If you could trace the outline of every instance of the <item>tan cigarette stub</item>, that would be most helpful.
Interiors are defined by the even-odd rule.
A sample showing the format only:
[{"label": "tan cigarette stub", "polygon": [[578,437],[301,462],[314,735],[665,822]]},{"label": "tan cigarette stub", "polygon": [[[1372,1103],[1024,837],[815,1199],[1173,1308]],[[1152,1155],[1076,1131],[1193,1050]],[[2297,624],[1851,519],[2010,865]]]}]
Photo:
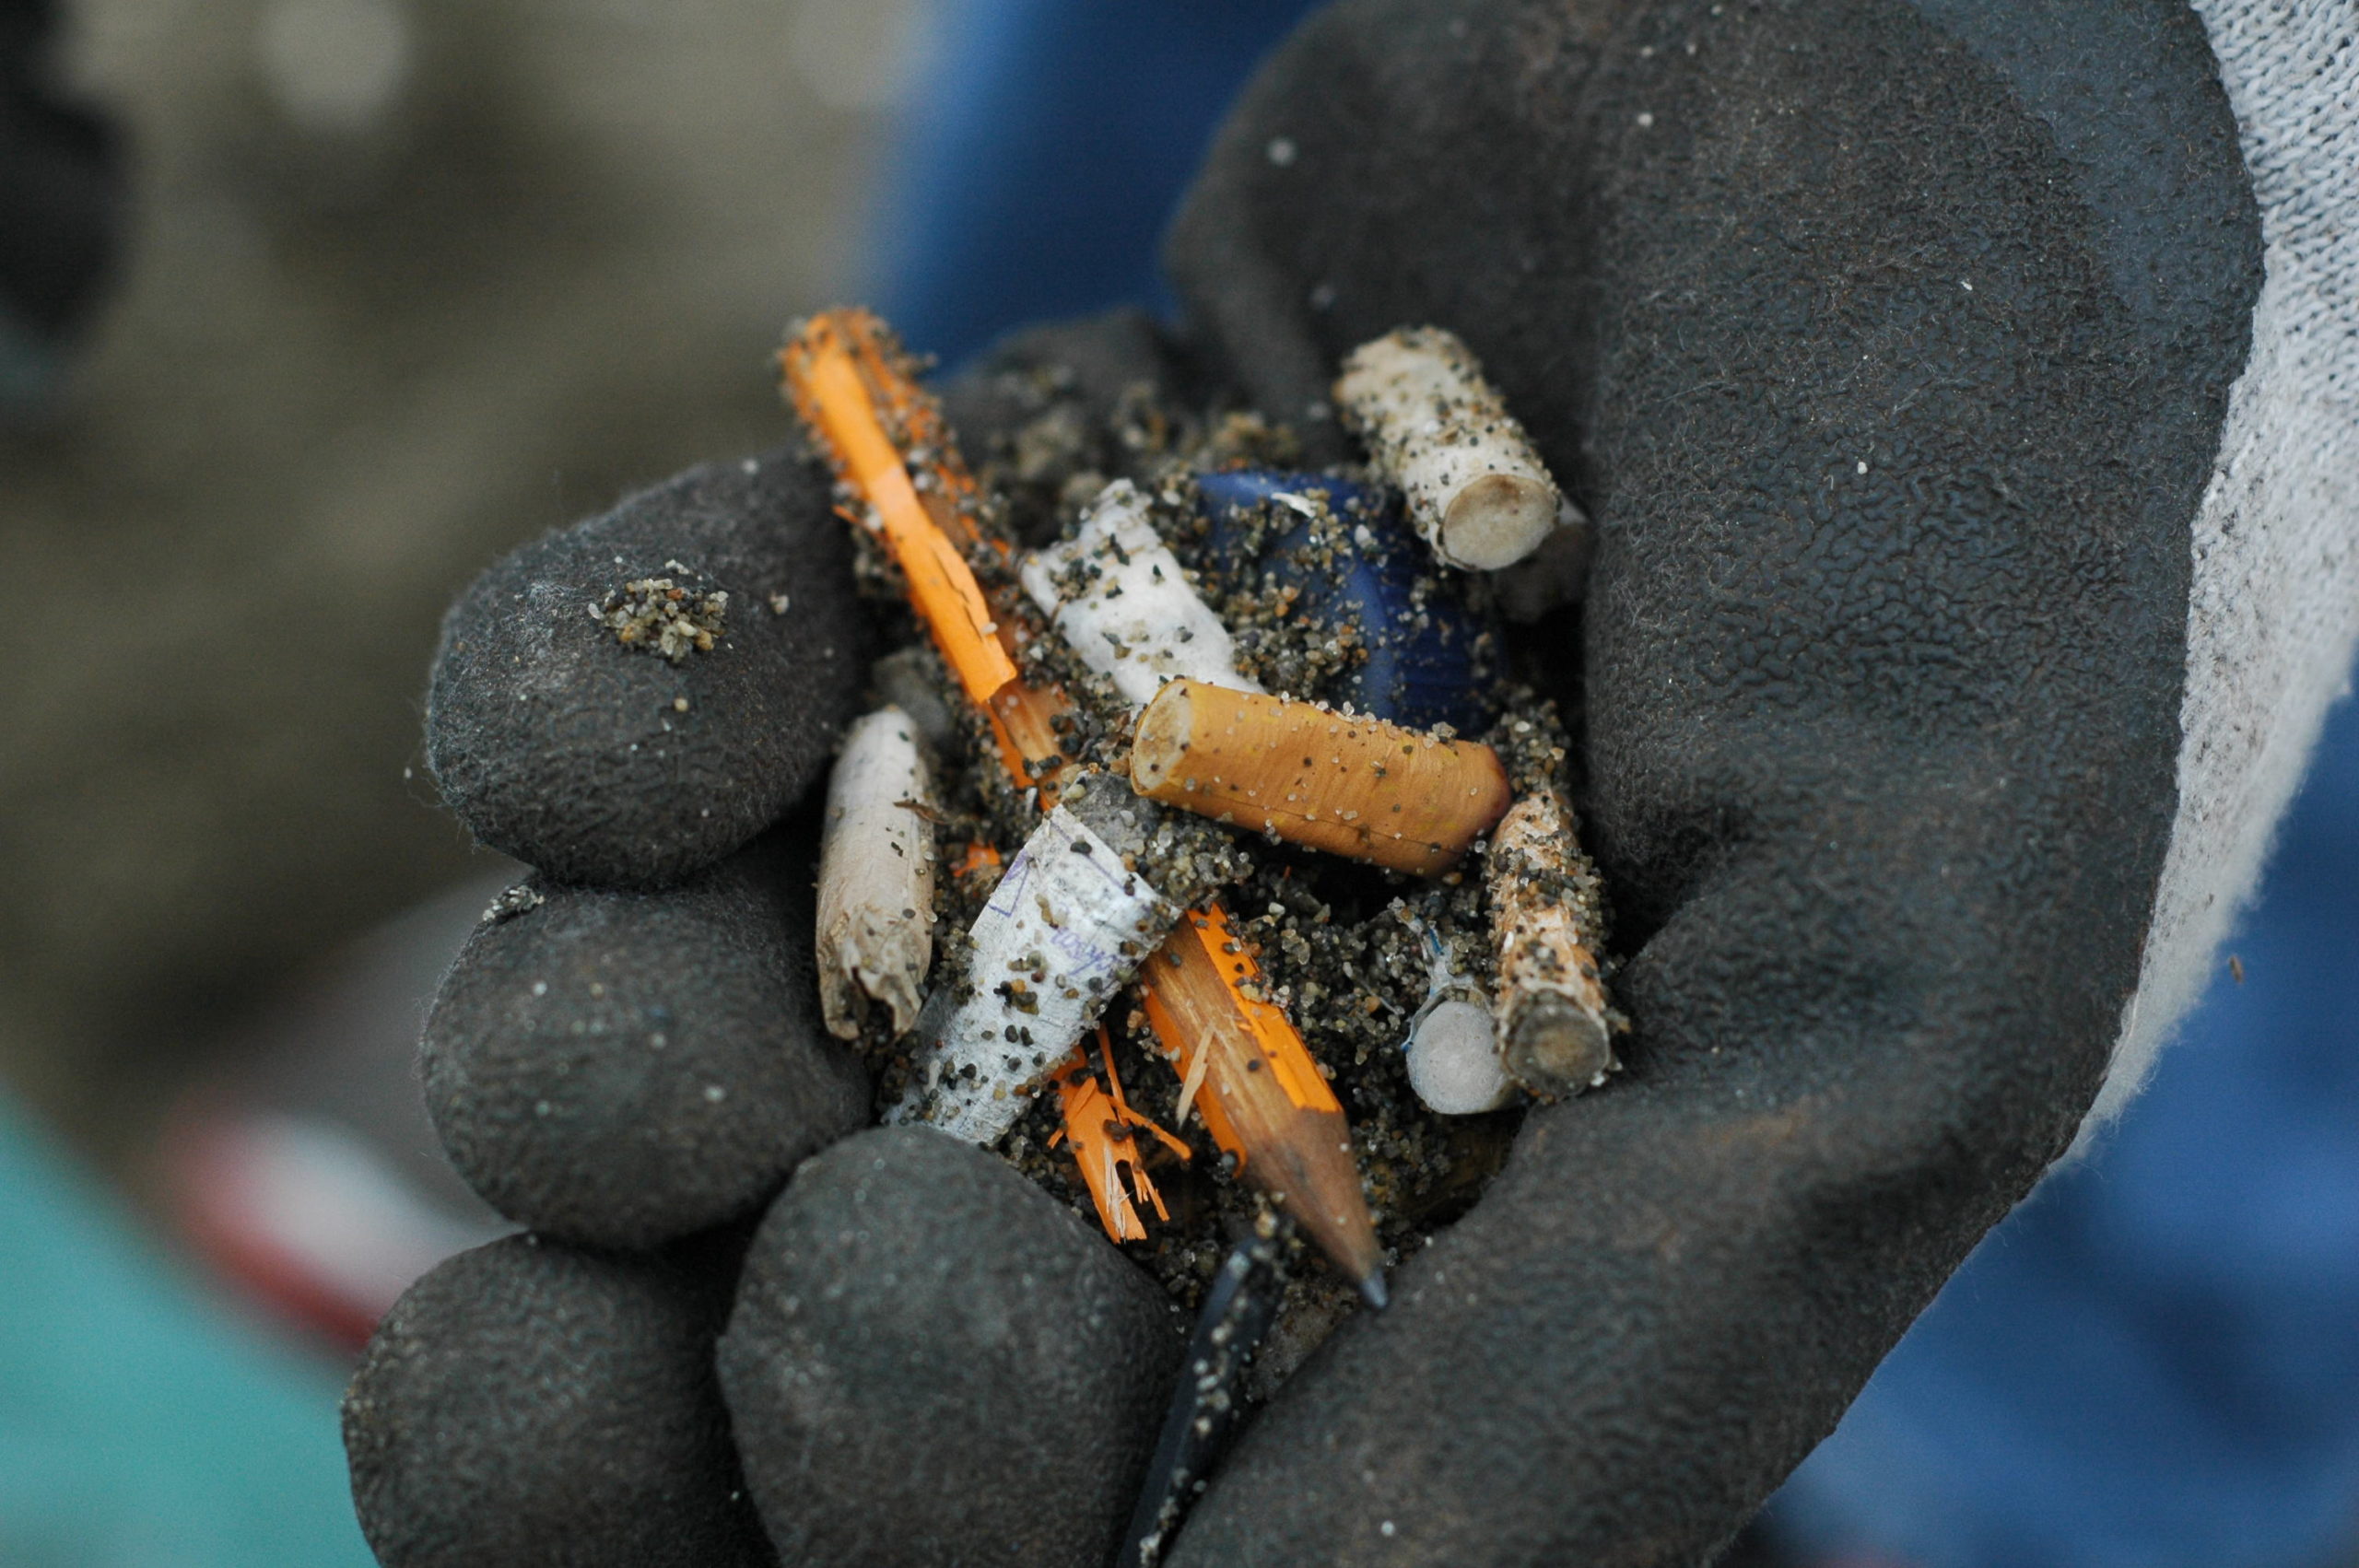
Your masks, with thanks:
[{"label": "tan cigarette stub", "polygon": [[869,998],[888,1007],[895,1035],[908,1031],[917,1017],[922,984],[931,963],[935,860],[933,832],[926,813],[933,808],[932,782],[909,717],[889,706],[860,720],[849,731],[830,780],[816,899],[816,958],[823,1017],[831,1035],[855,1039]]},{"label": "tan cigarette stub", "polygon": [[1578,1094],[1596,1084],[1613,1065],[1609,1004],[1596,953],[1603,932],[1595,874],[1577,843],[1570,807],[1552,790],[1518,800],[1494,835],[1486,871],[1499,969],[1495,1000],[1502,1067],[1521,1086],[1547,1097]]},{"label": "tan cigarette stub", "polygon": [[1168,685],[1139,718],[1132,757],[1132,784],[1146,797],[1252,831],[1268,831],[1289,842],[1409,872],[1433,876],[1445,872],[1508,809],[1510,792],[1500,760],[1488,745],[1441,737],[1281,696],[1237,692],[1188,680]]}]

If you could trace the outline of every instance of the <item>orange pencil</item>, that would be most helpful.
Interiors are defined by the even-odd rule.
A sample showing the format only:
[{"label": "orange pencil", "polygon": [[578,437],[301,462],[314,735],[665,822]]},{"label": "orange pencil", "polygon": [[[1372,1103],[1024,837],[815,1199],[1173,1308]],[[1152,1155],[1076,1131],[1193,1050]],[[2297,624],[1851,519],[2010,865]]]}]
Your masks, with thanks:
[{"label": "orange pencil", "polygon": [[[838,310],[810,318],[780,351],[783,383],[800,415],[824,442],[843,480],[868,503],[867,515],[854,519],[882,540],[902,569],[913,608],[968,695],[992,723],[1005,765],[1019,787],[1038,782],[1048,804],[1062,761],[1053,720],[1072,710],[1069,699],[1056,687],[1035,688],[1021,680],[1012,657],[1019,622],[1013,592],[998,606],[988,598],[959,547],[983,540],[968,509],[974,484],[942,431],[930,402],[896,363],[878,320],[864,310]],[[928,494],[921,497],[903,452],[885,425],[887,412],[928,437]]]},{"label": "orange pencil", "polygon": [[1140,973],[1144,1009],[1167,1055],[1184,1077],[1179,1119],[1195,1104],[1216,1144],[1238,1161],[1238,1175],[1267,1191],[1379,1309],[1386,1304],[1382,1254],[1366,1202],[1344,1111],[1281,1007],[1250,998],[1247,987],[1258,989],[1259,967],[1230,930],[1225,912],[1216,905],[1188,916]]}]

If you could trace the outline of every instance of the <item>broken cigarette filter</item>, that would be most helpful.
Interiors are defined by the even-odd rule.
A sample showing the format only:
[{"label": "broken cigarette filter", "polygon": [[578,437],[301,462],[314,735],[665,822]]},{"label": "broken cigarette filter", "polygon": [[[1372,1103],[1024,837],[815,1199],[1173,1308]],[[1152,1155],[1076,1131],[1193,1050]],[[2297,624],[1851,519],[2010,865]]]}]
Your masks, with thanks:
[{"label": "broken cigarette filter", "polygon": [[1501,1063],[1492,1010],[1480,982],[1460,970],[1434,926],[1410,914],[1397,899],[1392,907],[1421,940],[1429,967],[1426,1000],[1413,1019],[1405,1048],[1405,1062],[1412,1089],[1430,1110],[1446,1117],[1481,1114],[1502,1108],[1515,1098],[1517,1090]]},{"label": "broken cigarette filter", "polygon": [[1462,341],[1443,329],[1402,328],[1359,346],[1345,360],[1332,394],[1345,424],[1364,439],[1378,468],[1404,493],[1416,529],[1444,563],[1460,568],[1495,570],[1526,557],[1557,525],[1562,496],[1522,430]]},{"label": "broken cigarette filter", "polygon": [[1013,860],[968,931],[964,982],[938,987],[920,1021],[916,1080],[886,1120],[923,1121],[980,1144],[994,1142],[1018,1118],[1032,1095],[1070,1056],[1082,1035],[1178,919],[1179,909],[1123,861],[1144,837],[1136,825],[1141,804],[1097,776],[1085,776],[1048,814]]},{"label": "broken cigarette filter", "polygon": [[1511,795],[1500,759],[1488,745],[1449,739],[1278,696],[1237,692],[1182,679],[1168,685],[1138,719],[1132,756],[1132,781],[1138,792],[1156,801],[1304,846],[1416,874],[1445,872],[1507,811]]},{"label": "broken cigarette filter", "polygon": [[1109,679],[1130,705],[1144,705],[1168,679],[1182,677],[1252,692],[1263,688],[1236,669],[1234,643],[1226,627],[1199,596],[1152,523],[1149,499],[1128,481],[1117,481],[1097,496],[1074,539],[1047,547],[1027,560],[1020,574],[1025,590],[1086,666]]},{"label": "broken cigarette filter", "polygon": [[909,1031],[918,1017],[924,978],[932,961],[935,855],[930,813],[935,807],[931,780],[911,721],[898,708],[887,707],[862,718],[848,732],[830,780],[822,843],[817,899],[817,971],[824,1019],[830,1033],[846,1040],[857,1037],[869,998],[889,1008],[895,1036]]},{"label": "broken cigarette filter", "polygon": [[1604,931],[1595,872],[1577,843],[1572,809],[1551,789],[1518,800],[1496,829],[1489,852],[1487,888],[1498,955],[1496,1009],[1501,1061],[1506,1072],[1523,1087],[1547,1098],[1573,1094],[1597,1084],[1614,1065],[1610,1038],[1612,1016],[1596,954]]},{"label": "broken cigarette filter", "polygon": [[1225,912],[1217,903],[1189,914],[1140,974],[1144,1012],[1162,1048],[1183,1078],[1178,1117],[1182,1126],[1192,1104],[1217,1146],[1238,1161],[1238,1175],[1269,1193],[1376,1307],[1385,1305],[1382,1258],[1341,1106],[1283,1009],[1266,999],[1258,965],[1232,932]]}]

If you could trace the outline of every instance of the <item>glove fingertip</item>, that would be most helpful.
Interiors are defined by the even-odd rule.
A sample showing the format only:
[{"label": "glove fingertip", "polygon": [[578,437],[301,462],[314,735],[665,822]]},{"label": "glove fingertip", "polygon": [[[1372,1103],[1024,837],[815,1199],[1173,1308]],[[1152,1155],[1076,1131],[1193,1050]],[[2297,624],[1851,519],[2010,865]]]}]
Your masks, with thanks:
[{"label": "glove fingertip", "polygon": [[840,727],[857,711],[869,649],[867,632],[853,600],[849,538],[831,514],[826,480],[797,446],[757,460],[697,467],[598,516],[518,549],[475,581],[447,616],[427,699],[428,758],[446,802],[480,841],[562,881],[641,888],[675,882],[724,857],[776,820],[823,775]]},{"label": "glove fingertip", "polygon": [[766,1219],[749,1256],[719,1356],[721,1379],[756,1503],[784,1562],[901,1568],[955,1564],[1100,1568],[1133,1498],[1182,1344],[1175,1314],[1163,1294],[1073,1214],[990,1154],[932,1129],[886,1128],[853,1136],[806,1163]]},{"label": "glove fingertip", "polygon": [[802,1158],[869,1119],[866,1071],[819,1026],[811,976],[807,833],[761,842],[694,883],[649,894],[527,883],[469,940],[439,994],[423,1033],[421,1068],[428,1110],[455,1168],[497,1210],[518,1222],[572,1242],[646,1249],[755,1211]]},{"label": "glove fingertip", "polygon": [[343,1427],[358,1515],[367,1541],[386,1568],[444,1568],[491,1563],[572,1568],[756,1568],[774,1561],[745,1504],[710,1367],[713,1317],[707,1297],[657,1261],[604,1257],[520,1235],[462,1254],[432,1270],[398,1302],[372,1339],[343,1403]]}]

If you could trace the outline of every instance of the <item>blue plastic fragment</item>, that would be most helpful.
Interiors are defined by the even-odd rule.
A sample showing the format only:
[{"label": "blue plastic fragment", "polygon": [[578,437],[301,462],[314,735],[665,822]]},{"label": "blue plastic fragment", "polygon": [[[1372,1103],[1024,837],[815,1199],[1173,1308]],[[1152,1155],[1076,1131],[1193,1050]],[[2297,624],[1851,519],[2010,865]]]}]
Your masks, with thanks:
[{"label": "blue plastic fragment", "polygon": [[[1485,624],[1450,591],[1418,593],[1416,584],[1439,571],[1404,519],[1396,491],[1313,474],[1271,471],[1235,471],[1195,474],[1211,551],[1226,569],[1249,571],[1298,590],[1297,613],[1329,623],[1357,621],[1368,656],[1330,693],[1309,694],[1421,731],[1447,723],[1461,733],[1476,733],[1488,723],[1481,660]],[[1284,497],[1321,498],[1350,537],[1350,546],[1323,560],[1313,547],[1311,517],[1302,515]],[[1259,534],[1259,552],[1248,557]]]}]

